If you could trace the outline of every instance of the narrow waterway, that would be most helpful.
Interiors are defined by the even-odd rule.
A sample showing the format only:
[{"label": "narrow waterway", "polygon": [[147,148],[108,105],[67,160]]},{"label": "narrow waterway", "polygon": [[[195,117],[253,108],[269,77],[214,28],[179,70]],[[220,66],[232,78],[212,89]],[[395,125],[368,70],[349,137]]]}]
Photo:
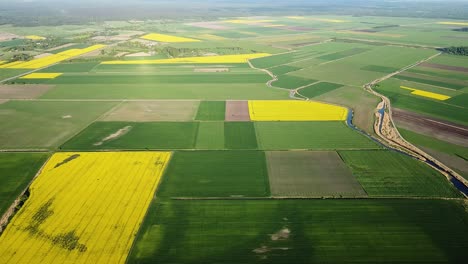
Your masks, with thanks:
[{"label": "narrow waterway", "polygon": [[[347,126],[367,137],[386,149],[397,152],[410,157],[419,161],[422,161],[416,158],[409,154],[400,150],[393,148],[384,144],[375,138],[356,127],[352,122],[353,118],[353,113],[352,109],[348,108],[348,114],[346,122]],[[459,180],[450,172],[446,170],[430,160],[426,160],[425,163],[447,173],[450,177],[450,181],[459,191],[468,196],[468,187],[464,183]],[[379,125],[379,129],[381,132],[383,122],[383,118],[385,113],[385,103],[382,108],[378,110],[380,117],[381,121]]]}]

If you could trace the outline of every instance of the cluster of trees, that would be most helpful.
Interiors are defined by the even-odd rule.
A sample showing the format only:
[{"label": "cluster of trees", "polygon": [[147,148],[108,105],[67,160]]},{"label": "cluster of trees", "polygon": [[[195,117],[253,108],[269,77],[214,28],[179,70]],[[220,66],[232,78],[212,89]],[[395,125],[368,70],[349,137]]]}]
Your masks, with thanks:
[{"label": "cluster of trees", "polygon": [[453,31],[464,32],[468,32],[468,27],[465,27],[461,28],[453,29]]},{"label": "cluster of trees", "polygon": [[445,53],[456,55],[468,56],[468,46],[463,46],[459,47],[451,47],[439,49],[441,51]]}]

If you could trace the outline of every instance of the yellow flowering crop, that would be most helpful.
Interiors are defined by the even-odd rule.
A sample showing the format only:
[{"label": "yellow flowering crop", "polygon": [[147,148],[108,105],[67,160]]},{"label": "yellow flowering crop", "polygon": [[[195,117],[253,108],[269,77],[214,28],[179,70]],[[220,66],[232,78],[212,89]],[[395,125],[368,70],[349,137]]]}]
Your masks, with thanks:
[{"label": "yellow flowering crop", "polygon": [[252,121],[330,121],[345,120],[347,116],[348,112],[346,108],[324,103],[307,101],[289,100],[255,100],[248,102],[250,117]]},{"label": "yellow flowering crop", "polygon": [[33,73],[26,75],[20,78],[21,79],[54,79],[59,76],[63,74],[61,73]]},{"label": "yellow flowering crop", "polygon": [[443,22],[439,22],[436,24],[448,25],[463,26],[468,26],[468,22],[461,22],[449,21],[445,21]]},{"label": "yellow flowering crop", "polygon": [[0,238],[0,258],[2,263],[124,263],[129,252],[130,248],[157,187],[164,169],[171,155],[169,152],[65,152],[53,155],[30,187],[31,195],[24,205],[14,217]]},{"label": "yellow flowering crop", "polygon": [[199,42],[200,40],[188,38],[181,37],[163,34],[150,33],[152,34],[148,34],[141,37],[143,39],[155,41],[171,43],[188,42]]},{"label": "yellow flowering crop", "polygon": [[105,47],[105,45],[95,45],[87,48],[81,49],[72,49],[68,50],[55,54],[25,62],[14,62],[6,64],[0,65],[0,68],[19,69],[38,69],[42,68],[73,58]]},{"label": "yellow flowering crop", "polygon": [[451,97],[446,95],[430,92],[429,92],[422,90],[415,89],[408,87],[404,86],[400,86],[400,88],[413,91],[411,93],[411,94],[429,98],[443,101],[446,100],[450,99]]},{"label": "yellow flowering crop", "polygon": [[203,64],[226,63],[247,63],[247,61],[251,59],[269,56],[272,54],[264,53],[254,53],[252,54],[248,54],[226,55],[213,56],[195,57],[175,58],[169,59],[145,60],[131,60],[109,61],[105,61],[100,64]]},{"label": "yellow flowering crop", "polygon": [[45,37],[34,35],[27,35],[29,36],[25,36],[25,38],[33,40],[42,40],[46,39]]}]

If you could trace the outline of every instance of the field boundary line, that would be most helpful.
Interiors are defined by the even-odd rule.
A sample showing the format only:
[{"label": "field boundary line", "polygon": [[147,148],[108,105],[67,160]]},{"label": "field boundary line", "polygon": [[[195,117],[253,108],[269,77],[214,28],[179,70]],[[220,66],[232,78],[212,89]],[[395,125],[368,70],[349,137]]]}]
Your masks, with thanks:
[{"label": "field boundary line", "polygon": [[[406,140],[399,132],[394,122],[392,113],[391,102],[389,98],[377,92],[373,88],[375,85],[392,77],[400,73],[415,67],[442,54],[441,52],[421,60],[413,64],[404,67],[397,71],[375,80],[363,86],[364,90],[381,98],[381,101],[377,107],[376,114],[378,117],[374,126],[374,130],[382,142],[391,148],[402,152],[412,157],[425,163],[446,177],[449,182],[454,185],[451,181],[452,177],[462,183],[465,187],[468,186],[468,180],[446,165],[427,153]],[[457,188],[457,191],[465,197],[468,197],[467,195]],[[387,113],[380,113],[380,108],[389,112]],[[387,116],[388,121],[384,120]],[[386,133],[382,133],[383,130]]]},{"label": "field boundary line", "polygon": [[1,236],[11,220],[17,212],[21,210],[28,200],[29,200],[30,196],[27,197],[27,198],[22,205],[18,208],[17,208],[20,204],[21,199],[26,193],[30,188],[31,185],[42,172],[44,168],[49,161],[53,155],[53,152],[42,165],[35,175],[19,195],[10,206],[5,213],[1,216],[0,221],[0,236]]},{"label": "field boundary line", "polygon": [[113,111],[122,105],[122,104],[127,101],[124,100],[112,107],[107,111],[106,111],[102,114],[96,118],[96,119],[85,125],[84,126],[83,128],[77,130],[77,132],[72,134],[72,135],[65,140],[64,140],[62,144],[55,148],[56,151],[57,149],[61,151],[62,150],[61,147],[73,138],[79,134],[83,131],[87,129],[89,126],[98,121],[106,115]]}]

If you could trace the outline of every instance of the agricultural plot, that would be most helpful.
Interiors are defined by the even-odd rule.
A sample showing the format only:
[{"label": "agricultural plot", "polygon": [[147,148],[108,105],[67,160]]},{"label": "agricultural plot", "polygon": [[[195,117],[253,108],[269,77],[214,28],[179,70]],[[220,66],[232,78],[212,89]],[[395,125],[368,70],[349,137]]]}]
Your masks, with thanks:
[{"label": "agricultural plot", "polygon": [[162,121],[190,121],[194,119],[199,103],[198,101],[159,101],[137,102],[132,101],[121,103],[118,107],[107,113],[99,120],[104,121],[128,121],[139,122]]},{"label": "agricultural plot", "polygon": [[102,122],[95,122],[83,131],[62,146],[61,149],[78,150],[117,149],[125,149],[129,150],[138,149],[194,149],[198,128],[198,122]]},{"label": "agricultural plot", "polygon": [[52,65],[66,60],[86,54],[103,48],[106,46],[104,45],[94,45],[89,47],[81,49],[70,49],[59,53],[36,59],[29,61],[24,62],[20,61],[0,65],[0,69],[38,69]]},{"label": "agricultural plot", "polygon": [[175,152],[156,196],[165,198],[174,197],[258,197],[269,196],[269,192],[268,175],[265,160],[265,156],[263,152],[255,151],[181,151]]},{"label": "agricultural plot", "polygon": [[224,125],[225,147],[228,149],[256,149],[258,148],[256,134],[254,123],[250,122],[226,122]]},{"label": "agricultural plot", "polygon": [[252,121],[335,121],[346,120],[348,112],[346,108],[329,104],[317,102],[295,101],[290,100],[276,101],[271,100],[265,101],[256,100],[248,102],[250,117]]},{"label": "agricultural plot", "polygon": [[337,89],[341,87],[343,87],[343,85],[332,83],[325,82],[321,82],[310,86],[309,86],[299,90],[298,92],[300,95],[310,99],[332,91]]},{"label": "agricultural plot", "polygon": [[266,53],[254,53],[250,54],[223,55],[214,56],[196,57],[173,58],[171,59],[147,60],[132,60],[110,61],[105,61],[100,64],[107,65],[117,65],[134,64],[138,65],[151,64],[217,64],[221,64],[225,63],[228,64],[243,63],[247,63],[248,60],[258,58],[270,56],[272,54]]},{"label": "agricultural plot", "polygon": [[117,104],[113,102],[58,102],[36,101],[10,101],[0,105],[0,122],[2,125],[0,132],[0,149],[49,149],[57,147],[69,138],[108,111]]},{"label": "agricultural plot", "polygon": [[227,104],[223,101],[201,101],[195,118],[196,120],[211,121],[222,121],[224,120],[226,105]]},{"label": "agricultural plot", "polygon": [[317,80],[315,80],[299,77],[288,75],[284,74],[286,75],[282,75],[278,76],[278,80],[271,83],[274,87],[282,88],[287,89],[295,89],[312,84],[313,83],[317,82]]},{"label": "agricultural plot", "polygon": [[53,86],[47,85],[0,85],[0,98],[5,99],[31,99],[36,98],[42,95],[48,91],[49,89],[53,88]]},{"label": "agricultural plot", "polygon": [[468,180],[468,150],[466,147],[454,144],[441,140],[429,135],[425,135],[414,131],[403,129],[399,127],[399,131],[402,136],[407,140],[413,144],[424,150],[424,151],[437,159],[456,171],[462,176]]},{"label": "agricultural plot", "polygon": [[348,196],[366,196],[365,192],[361,186],[354,177],[349,169],[336,152],[317,152],[295,151],[266,152],[268,166],[270,187],[272,196],[289,197],[310,197],[331,196],[335,197]]},{"label": "agricultural plot", "polygon": [[215,150],[221,150],[225,149],[225,126],[223,122],[200,122],[198,127],[198,131],[197,136],[195,147],[196,149]]},{"label": "agricultural plot", "polygon": [[49,154],[43,153],[0,153],[0,180],[2,183],[0,186],[0,215],[3,215],[13,202],[21,193],[31,181],[47,158]]},{"label": "agricultural plot", "polygon": [[170,156],[167,152],[72,153],[65,153],[54,154],[31,186],[31,196],[12,221],[0,238],[0,254],[5,262],[16,263],[62,263],[72,260],[76,263],[96,262],[124,263],[143,218],[152,199],[162,173]]},{"label": "agricultural plot", "polygon": [[456,189],[447,181],[443,175],[421,162],[410,157],[395,152],[383,150],[370,150],[368,151],[339,151],[340,155],[352,171],[369,196],[380,197],[378,196],[407,197],[459,197],[460,195]]},{"label": "agricultural plot", "polygon": [[376,143],[348,127],[343,122],[321,121],[314,122],[256,122],[255,127],[259,149],[270,150],[290,150],[295,149],[306,150],[325,150],[348,149],[375,149],[380,147]]},{"label": "agricultural plot", "polygon": [[[367,45],[368,51],[357,54],[332,61],[320,62],[320,60],[305,61],[303,64],[293,64],[291,66],[302,67],[302,70],[290,73],[290,75],[341,84],[361,86],[386,74],[380,72],[365,70],[367,65],[373,65],[397,68],[399,69],[435,54],[435,51],[402,47],[384,46],[375,46]],[[346,43],[349,47],[353,48],[354,43]],[[382,60],[382,54],[386,54],[385,59]],[[321,45],[330,45],[327,43]]]},{"label": "agricultural plot", "polygon": [[178,99],[201,100],[233,100],[266,99],[288,99],[288,91],[276,90],[269,88],[263,83],[236,83],[233,81],[227,83],[225,79],[220,83],[165,83],[155,84],[147,83],[135,85],[131,83],[133,77],[129,79],[127,84],[90,84],[86,85],[80,84],[61,84],[50,90],[40,98],[47,99],[137,99],[174,100]]},{"label": "agricultural plot", "polygon": [[201,40],[175,36],[163,34],[151,33],[152,34],[148,34],[141,37],[143,39],[161,42],[173,43],[182,42],[197,42]]},{"label": "agricultural plot", "polygon": [[462,201],[428,200],[361,200],[252,200],[233,201],[223,200],[189,200],[172,200],[155,202],[150,209],[129,258],[129,263],[192,263],[196,262],[211,263],[354,263],[459,263],[464,261],[466,254],[461,248],[466,248],[468,242],[465,235],[468,231],[466,223],[468,219]]},{"label": "agricultural plot", "polygon": [[[411,111],[456,123],[467,125],[468,123],[468,117],[466,114],[466,108],[463,104],[465,96],[463,92],[445,89],[438,87],[433,87],[418,83],[404,83],[403,82],[393,78],[383,82],[377,87],[374,88],[379,92],[387,96],[391,101],[393,106],[399,108]],[[452,96],[454,99],[450,100]]]}]

